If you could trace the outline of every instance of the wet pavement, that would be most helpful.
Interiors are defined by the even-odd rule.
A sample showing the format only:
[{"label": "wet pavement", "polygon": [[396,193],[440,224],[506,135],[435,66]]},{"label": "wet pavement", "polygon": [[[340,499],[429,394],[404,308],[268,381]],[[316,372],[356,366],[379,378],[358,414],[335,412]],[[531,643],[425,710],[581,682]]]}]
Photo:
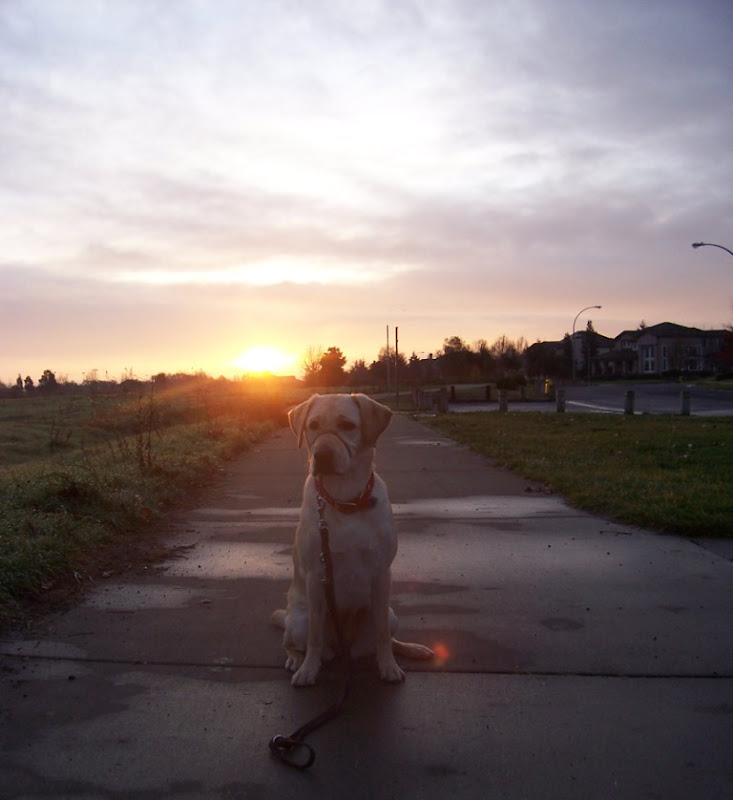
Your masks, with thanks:
[{"label": "wet pavement", "polygon": [[634,529],[572,509],[556,497],[400,415],[379,443],[378,468],[389,486],[401,541],[393,572],[393,604],[400,619],[400,637],[433,646],[439,656],[433,663],[401,661],[408,674],[404,686],[382,685],[370,665],[359,669],[343,714],[310,737],[318,758],[307,774],[290,769],[269,756],[267,742],[274,733],[289,733],[337,699],[342,685],[338,669],[327,670],[316,688],[294,690],[282,665],[281,634],[267,623],[272,610],[282,606],[291,571],[290,553],[306,459],[285,429],[235,463],[202,506],[179,519],[170,561],[141,575],[124,573],[100,583],[77,609],[45,619],[30,635],[7,637],[0,645],[0,798],[20,800],[55,798],[322,798],[726,798],[733,794],[733,551],[729,542],[692,541]]}]

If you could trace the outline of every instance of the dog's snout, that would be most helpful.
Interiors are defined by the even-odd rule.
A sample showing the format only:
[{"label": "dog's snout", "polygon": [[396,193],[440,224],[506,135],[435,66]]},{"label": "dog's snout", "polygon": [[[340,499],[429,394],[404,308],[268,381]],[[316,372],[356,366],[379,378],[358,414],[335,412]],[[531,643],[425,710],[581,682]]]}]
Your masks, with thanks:
[{"label": "dog's snout", "polygon": [[332,450],[326,446],[315,449],[313,453],[313,474],[327,474],[334,471],[334,456]]}]

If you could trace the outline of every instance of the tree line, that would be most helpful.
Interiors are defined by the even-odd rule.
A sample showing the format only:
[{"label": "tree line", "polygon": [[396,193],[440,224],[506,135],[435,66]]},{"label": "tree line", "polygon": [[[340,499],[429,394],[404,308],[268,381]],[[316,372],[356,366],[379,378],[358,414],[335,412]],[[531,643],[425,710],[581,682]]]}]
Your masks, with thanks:
[{"label": "tree line", "polygon": [[137,393],[154,388],[156,392],[169,389],[194,389],[207,388],[213,385],[242,384],[241,380],[230,380],[224,377],[212,378],[202,371],[191,373],[159,373],[148,379],[138,379],[131,370],[125,370],[119,381],[107,376],[100,378],[96,369],[87,373],[81,383],[69,380],[66,375],[58,375],[52,370],[46,369],[36,382],[29,374],[24,378],[19,374],[14,384],[8,385],[0,381],[0,396],[13,397],[54,394],[101,393]]},{"label": "tree line", "polygon": [[[552,376],[557,378],[570,377],[572,366],[572,352],[570,335],[566,333],[560,353],[555,343],[537,342],[530,347],[523,336],[514,341],[503,334],[490,345],[485,338],[469,343],[457,335],[445,338],[442,346],[435,353],[419,355],[413,351],[409,356],[383,346],[374,360],[357,359],[347,369],[347,358],[338,346],[308,347],[300,363],[304,383],[311,387],[362,387],[379,390],[398,385],[413,386],[438,383],[495,382],[506,388],[513,388],[524,383],[529,378]],[[80,386],[47,368],[36,382],[29,376],[22,378],[19,373],[14,386],[0,385],[0,393],[9,396],[81,391],[134,391],[151,382],[137,380],[131,370],[126,370],[120,381],[99,378],[96,370],[91,370]],[[215,380],[202,372],[192,374],[157,374],[151,380],[159,389],[166,385]],[[597,349],[593,327],[589,320],[586,332],[589,356],[593,356]]]},{"label": "tree line", "polygon": [[31,394],[37,391],[41,393],[52,393],[58,390],[59,386],[55,373],[47,368],[39,378],[37,384],[29,374],[24,379],[19,373],[13,387],[7,387],[0,381],[0,388],[4,389],[14,395]]},{"label": "tree line", "polygon": [[386,347],[381,348],[376,359],[369,364],[363,359],[358,359],[347,369],[347,360],[340,348],[333,345],[325,350],[309,346],[301,362],[304,382],[310,386],[335,387],[339,386],[384,388],[392,384],[413,385],[447,382],[496,382],[516,385],[524,381],[525,359],[529,348],[526,340],[521,336],[517,341],[501,335],[491,346],[484,338],[470,344],[458,335],[444,338],[443,346],[433,354],[421,356],[414,352],[409,356]]},{"label": "tree line", "polygon": [[[382,347],[376,359],[369,364],[363,359],[357,360],[347,369],[347,360],[340,348],[332,346],[325,350],[315,347],[309,347],[301,363],[305,383],[310,386],[335,387],[339,386],[383,388],[393,385],[417,386],[430,383],[470,383],[495,382],[501,388],[515,388],[526,383],[527,379],[551,377],[558,379],[570,378],[572,371],[572,342],[570,334],[566,333],[560,346],[555,342],[537,342],[530,346],[523,336],[514,341],[503,334],[490,345],[485,338],[469,343],[457,335],[445,338],[442,347],[426,357],[413,352],[410,356]],[[595,356],[598,351],[600,337],[589,320],[583,333],[583,351],[578,357],[582,362]]]}]

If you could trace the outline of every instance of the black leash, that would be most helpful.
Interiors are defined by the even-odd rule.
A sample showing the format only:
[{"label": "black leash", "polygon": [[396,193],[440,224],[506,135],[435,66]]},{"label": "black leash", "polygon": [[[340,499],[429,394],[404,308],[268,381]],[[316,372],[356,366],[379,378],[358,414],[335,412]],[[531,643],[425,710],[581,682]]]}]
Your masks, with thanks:
[{"label": "black leash", "polygon": [[341,697],[336,703],[302,726],[289,736],[277,735],[273,736],[269,743],[271,753],[290,766],[304,770],[309,768],[315,762],[315,749],[304,740],[308,735],[339,715],[350,691],[351,675],[349,652],[345,644],[343,633],[338,616],[335,597],[333,567],[329,542],[329,532],[324,513],[326,501],[319,492],[317,499],[319,518],[319,530],[321,538],[321,561],[324,568],[323,584],[328,608],[336,633],[339,653],[344,663],[345,681]]}]

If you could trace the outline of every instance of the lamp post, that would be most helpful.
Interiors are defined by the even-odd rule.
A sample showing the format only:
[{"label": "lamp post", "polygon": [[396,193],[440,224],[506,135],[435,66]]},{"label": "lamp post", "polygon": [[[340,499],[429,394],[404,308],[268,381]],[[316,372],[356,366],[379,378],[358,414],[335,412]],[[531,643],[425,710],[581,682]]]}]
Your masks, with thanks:
[{"label": "lamp post", "polygon": [[575,338],[575,331],[577,320],[582,313],[590,309],[601,309],[601,305],[591,305],[580,310],[576,315],[573,324],[572,330],[571,345],[572,367],[572,375],[573,383],[575,380],[576,369],[574,344]]},{"label": "lamp post", "polygon": [[696,249],[703,246],[711,246],[719,248],[725,251],[733,257],[733,251],[726,247],[725,246],[713,243],[700,242],[696,242],[691,245],[693,249]]}]

